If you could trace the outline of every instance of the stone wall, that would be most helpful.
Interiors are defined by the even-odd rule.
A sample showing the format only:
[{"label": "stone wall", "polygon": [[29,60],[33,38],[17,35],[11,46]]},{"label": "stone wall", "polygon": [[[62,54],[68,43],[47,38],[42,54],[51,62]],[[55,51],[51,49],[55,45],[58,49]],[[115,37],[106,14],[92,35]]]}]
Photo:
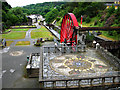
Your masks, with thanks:
[{"label": "stone wall", "polygon": [[109,64],[114,66],[115,67],[119,70],[120,70],[120,59],[119,59],[115,56],[113,55],[102,47],[100,46],[97,50],[103,57],[104,55],[104,59],[105,58],[108,60]]}]

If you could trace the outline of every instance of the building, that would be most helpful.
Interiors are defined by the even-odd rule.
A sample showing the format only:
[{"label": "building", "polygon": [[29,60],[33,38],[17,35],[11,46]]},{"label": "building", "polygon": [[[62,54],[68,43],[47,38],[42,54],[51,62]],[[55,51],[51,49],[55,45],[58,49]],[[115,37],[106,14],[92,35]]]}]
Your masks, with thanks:
[{"label": "building", "polygon": [[37,23],[37,17],[39,16],[35,15],[30,15],[26,17],[33,19],[32,20],[32,24]]},{"label": "building", "polygon": [[120,7],[120,0],[116,0],[112,3],[107,3],[106,5],[107,7],[105,8],[109,8],[112,7],[113,4],[115,7],[115,9],[119,9],[117,8]]}]

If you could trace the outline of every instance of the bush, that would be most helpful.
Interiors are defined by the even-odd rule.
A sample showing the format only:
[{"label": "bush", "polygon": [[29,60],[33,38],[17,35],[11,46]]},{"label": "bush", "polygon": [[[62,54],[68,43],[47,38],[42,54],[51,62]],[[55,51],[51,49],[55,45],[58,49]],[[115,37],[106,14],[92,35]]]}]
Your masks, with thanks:
[{"label": "bush", "polygon": [[94,25],[97,25],[98,23],[97,19],[96,21],[95,19]]},{"label": "bush", "polygon": [[57,17],[56,19],[57,23],[61,18],[59,17]]},{"label": "bush", "polygon": [[94,35],[91,34],[90,36],[89,33],[87,33],[86,38],[87,41],[93,41],[94,39]]},{"label": "bush", "polygon": [[115,19],[115,16],[113,15],[109,17],[105,23],[105,26],[111,26],[113,23]]},{"label": "bush", "polygon": [[88,15],[85,22],[88,23],[90,22],[90,17]]},{"label": "bush", "polygon": [[113,4],[112,7],[111,6],[108,10],[109,14],[113,14],[115,12],[115,8]]}]

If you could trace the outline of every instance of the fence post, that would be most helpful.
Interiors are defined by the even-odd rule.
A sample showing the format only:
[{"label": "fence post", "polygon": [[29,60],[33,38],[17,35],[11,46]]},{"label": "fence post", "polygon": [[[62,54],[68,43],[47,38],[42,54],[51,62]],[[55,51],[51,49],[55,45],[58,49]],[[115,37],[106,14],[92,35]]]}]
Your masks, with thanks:
[{"label": "fence post", "polygon": [[81,88],[81,87],[80,83],[81,85],[81,80],[78,81],[79,89]]},{"label": "fence post", "polygon": [[53,83],[53,89],[56,87],[55,82],[54,80]]},{"label": "fence post", "polygon": [[92,86],[93,79],[89,79],[91,80],[90,83],[91,88]]},{"label": "fence post", "polygon": [[68,87],[67,82],[68,82],[66,79],[66,90]]},{"label": "fence post", "polygon": [[105,77],[103,77],[102,80],[102,84],[104,87],[105,81]]},{"label": "fence post", "polygon": [[115,78],[117,77],[113,77],[113,85],[115,82]]}]

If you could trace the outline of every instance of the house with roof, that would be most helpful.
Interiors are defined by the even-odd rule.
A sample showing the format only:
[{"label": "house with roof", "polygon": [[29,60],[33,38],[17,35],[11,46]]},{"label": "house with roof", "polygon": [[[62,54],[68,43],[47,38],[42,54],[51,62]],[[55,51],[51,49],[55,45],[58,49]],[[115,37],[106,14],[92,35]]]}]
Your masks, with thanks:
[{"label": "house with roof", "polygon": [[106,6],[107,9],[111,7],[112,7],[112,5],[116,8],[114,9],[118,9],[119,6],[120,8],[120,0],[115,0],[115,1],[111,3],[111,2],[106,4],[107,8]]}]

